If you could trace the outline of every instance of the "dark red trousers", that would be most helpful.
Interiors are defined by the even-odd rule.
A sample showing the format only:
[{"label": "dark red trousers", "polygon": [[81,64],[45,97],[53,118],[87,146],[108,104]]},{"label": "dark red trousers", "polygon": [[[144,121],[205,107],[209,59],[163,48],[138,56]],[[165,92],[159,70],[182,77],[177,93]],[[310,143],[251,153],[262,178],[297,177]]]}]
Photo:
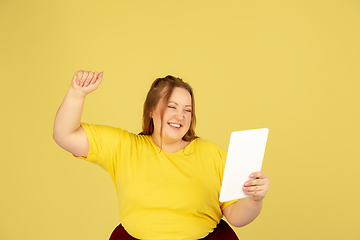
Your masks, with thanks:
[{"label": "dark red trousers", "polygon": [[[237,240],[239,239],[231,227],[223,220],[221,220],[217,227],[214,231],[204,238],[201,239],[203,240]],[[117,226],[111,235],[109,240],[140,240],[136,238],[135,238],[128,234],[121,224]]]}]

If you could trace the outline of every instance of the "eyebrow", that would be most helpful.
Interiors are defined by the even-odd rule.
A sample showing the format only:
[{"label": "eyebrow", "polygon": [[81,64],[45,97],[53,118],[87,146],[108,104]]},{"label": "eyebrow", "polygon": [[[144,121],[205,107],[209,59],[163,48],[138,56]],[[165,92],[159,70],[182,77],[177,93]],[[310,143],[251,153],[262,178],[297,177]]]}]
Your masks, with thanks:
[{"label": "eyebrow", "polygon": [[[169,101],[169,103],[173,103],[177,105],[179,104],[173,101]],[[185,107],[192,107],[192,105],[185,105]]]}]

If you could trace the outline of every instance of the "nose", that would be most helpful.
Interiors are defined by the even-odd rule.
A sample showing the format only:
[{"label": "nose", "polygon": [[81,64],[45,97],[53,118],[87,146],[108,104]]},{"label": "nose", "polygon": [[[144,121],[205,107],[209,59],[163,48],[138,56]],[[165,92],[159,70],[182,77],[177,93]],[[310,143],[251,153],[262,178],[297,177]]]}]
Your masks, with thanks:
[{"label": "nose", "polygon": [[175,116],[176,119],[180,120],[184,118],[184,115],[182,111],[178,111]]}]

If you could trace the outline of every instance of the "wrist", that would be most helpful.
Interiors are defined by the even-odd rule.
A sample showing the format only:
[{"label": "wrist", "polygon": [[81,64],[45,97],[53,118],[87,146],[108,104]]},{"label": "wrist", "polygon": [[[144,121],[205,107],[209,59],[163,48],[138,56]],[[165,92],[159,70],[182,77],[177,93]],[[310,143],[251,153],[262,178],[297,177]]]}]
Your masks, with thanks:
[{"label": "wrist", "polygon": [[260,198],[256,196],[253,196],[249,198],[256,204],[262,204],[264,198],[262,198],[264,197]]},{"label": "wrist", "polygon": [[76,88],[77,87],[70,86],[69,90],[68,91],[68,95],[69,95],[74,98],[81,99],[85,99],[87,95],[87,93],[85,93],[82,91]]}]

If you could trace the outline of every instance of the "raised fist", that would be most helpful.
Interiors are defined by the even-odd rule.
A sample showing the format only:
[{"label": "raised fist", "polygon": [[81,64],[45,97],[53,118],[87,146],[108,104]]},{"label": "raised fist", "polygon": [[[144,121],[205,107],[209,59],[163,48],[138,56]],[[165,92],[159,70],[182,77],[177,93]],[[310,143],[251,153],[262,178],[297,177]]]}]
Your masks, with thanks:
[{"label": "raised fist", "polygon": [[103,73],[105,72],[97,73],[99,72],[83,71],[81,70],[76,72],[72,80],[72,82],[71,87],[72,87],[78,91],[86,95],[93,91],[97,89],[101,82],[103,78]]}]

